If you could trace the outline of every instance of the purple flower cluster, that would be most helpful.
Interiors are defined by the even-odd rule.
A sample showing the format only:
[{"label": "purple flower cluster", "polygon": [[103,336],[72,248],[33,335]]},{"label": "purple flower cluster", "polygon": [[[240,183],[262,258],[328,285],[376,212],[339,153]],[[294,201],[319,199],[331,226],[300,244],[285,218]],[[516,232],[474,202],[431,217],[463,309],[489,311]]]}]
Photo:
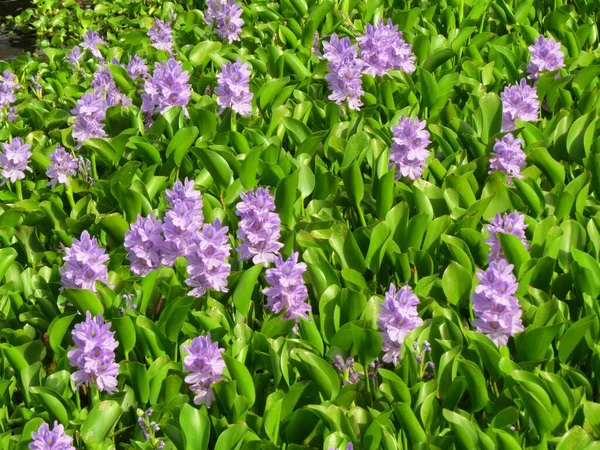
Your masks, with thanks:
[{"label": "purple flower cluster", "polygon": [[200,336],[192,340],[191,345],[183,345],[186,355],[183,362],[184,370],[190,373],[185,377],[185,381],[192,386],[189,387],[196,395],[193,402],[198,405],[205,404],[208,408],[215,398],[211,387],[213,383],[220,381],[225,365],[222,356],[224,349],[220,348],[217,342],[211,342],[210,332],[205,336]]},{"label": "purple flower cluster", "polygon": [[404,177],[414,180],[421,177],[426,167],[425,160],[430,154],[426,147],[432,142],[429,140],[430,134],[425,128],[427,121],[421,121],[417,118],[413,119],[406,117],[401,117],[398,125],[391,128],[393,135],[393,143],[390,152],[390,167],[396,167],[396,179],[398,180]]},{"label": "purple flower cluster", "polygon": [[527,70],[531,78],[535,80],[539,77],[540,73],[548,71],[555,71],[565,66],[564,61],[564,55],[561,49],[561,45],[551,38],[547,39],[542,35],[540,35],[533,45],[529,47],[531,58],[529,65],[527,66]]},{"label": "purple flower cluster", "polygon": [[166,445],[164,440],[156,439],[156,433],[160,430],[160,426],[153,420],[150,419],[154,412],[152,408],[150,408],[145,411],[138,409],[137,413],[138,415],[138,424],[146,441],[150,442],[152,448],[162,450]]},{"label": "purple flower cluster", "polygon": [[10,106],[17,100],[16,91],[21,85],[15,81],[16,76],[11,72],[7,70],[4,70],[3,74],[0,78],[0,118],[6,117],[10,121],[14,121],[17,117],[15,108]]},{"label": "purple flower cluster", "polygon": [[507,213],[502,216],[498,212],[495,217],[495,218],[491,220],[489,225],[487,226],[487,230],[490,235],[488,239],[485,242],[490,245],[490,252],[488,257],[488,261],[495,261],[504,257],[500,243],[497,236],[497,233],[501,233],[512,234],[518,237],[522,242],[525,248],[529,249],[529,246],[526,241],[525,230],[527,226],[524,221],[525,216],[515,211],[509,214]]},{"label": "purple flower cluster", "polygon": [[171,26],[170,22],[164,22],[158,19],[155,19],[153,27],[148,31],[148,35],[152,46],[157,49],[166,51],[170,53],[172,52],[173,40]]},{"label": "purple flower cluster", "polygon": [[162,263],[167,266],[172,266],[178,256],[185,256],[186,248],[190,245],[202,226],[204,221],[202,196],[200,192],[194,189],[194,182],[186,178],[183,183],[180,181],[175,182],[172,189],[166,191],[166,197],[171,206],[170,210],[167,211],[162,229],[165,237],[165,243],[162,250]]},{"label": "purple flower cluster", "polygon": [[98,92],[84,94],[78,101],[76,107],[70,111],[75,116],[72,135],[75,140],[78,144],[77,147],[80,147],[86,140],[94,138],[104,138],[106,135],[102,121],[104,120],[107,107],[106,103]]},{"label": "purple flower cluster", "polygon": [[293,251],[291,257],[284,261],[280,255],[275,262],[275,267],[267,270],[265,277],[270,286],[262,291],[267,297],[266,308],[277,314],[283,311],[283,320],[295,320],[297,323],[301,317],[309,321],[308,312],[312,311],[310,306],[306,301],[308,298],[308,292],[302,277],[307,268],[306,264],[298,261],[298,253]]},{"label": "purple flower cluster", "polygon": [[522,149],[523,140],[515,138],[511,133],[507,133],[501,140],[497,138],[494,147],[494,156],[490,160],[490,167],[489,171],[490,175],[494,171],[499,170],[503,172],[507,175],[507,182],[511,184],[513,178],[523,178],[521,170],[526,164],[525,160],[526,156]]},{"label": "purple flower cluster", "polygon": [[146,79],[148,76],[148,68],[146,63],[144,59],[140,57],[140,55],[136,53],[133,57],[130,58],[127,67],[127,72],[133,80],[140,79]]},{"label": "purple flower cluster", "polygon": [[507,86],[501,94],[503,106],[503,118],[502,131],[510,131],[516,129],[516,120],[527,121],[534,121],[538,120],[539,109],[540,103],[537,97],[537,92],[535,88],[528,85],[526,80],[523,77],[518,84]]},{"label": "purple flower cluster", "polygon": [[521,318],[522,311],[515,294],[518,288],[517,280],[512,273],[513,265],[508,265],[504,258],[490,263],[489,267],[486,271],[478,270],[477,277],[480,282],[472,296],[473,309],[476,319],[472,322],[478,331],[487,335],[499,346],[507,344],[509,337],[524,330]]},{"label": "purple flower cluster", "polygon": [[32,432],[31,436],[32,442],[27,446],[31,450],[74,450],[76,449],[72,446],[73,438],[65,433],[64,426],[56,421],[55,420],[53,429],[51,431],[48,424],[44,423],[38,428],[37,432]]},{"label": "purple flower cluster", "polygon": [[30,144],[23,143],[22,139],[17,137],[11,140],[10,143],[6,143],[2,144],[3,152],[0,153],[0,175],[4,183],[9,180],[13,183],[18,180],[25,178],[25,171],[31,171],[31,169],[28,165],[31,155],[30,148],[31,148]]},{"label": "purple flower cluster", "polygon": [[324,52],[324,58],[329,62],[327,67],[331,71],[326,76],[331,92],[328,98],[341,105],[346,101],[349,108],[359,110],[362,105],[361,98],[363,94],[361,75],[364,67],[364,63],[357,55],[357,46],[351,44],[350,39],[346,37],[340,39],[337,34],[333,34],[329,42],[323,42]]},{"label": "purple flower cluster", "polygon": [[130,229],[125,234],[124,246],[128,254],[132,272],[137,275],[145,275],[151,271],[160,267],[162,256],[162,251],[164,244],[164,239],[162,235],[162,222],[158,219],[155,220],[152,214],[144,218],[139,214],[135,223],[130,225]]},{"label": "purple flower cluster", "polygon": [[93,79],[90,85],[94,90],[94,94],[104,102],[104,109],[122,104],[124,107],[128,107],[133,102],[128,97],[120,92],[115,83],[112,74],[107,66],[101,66],[94,74]]},{"label": "purple flower cluster", "polygon": [[50,155],[51,163],[48,167],[45,175],[50,178],[49,186],[53,187],[57,184],[62,184],[69,185],[69,176],[76,176],[79,165],[77,159],[63,148],[60,145],[55,148],[54,152]]},{"label": "purple flower cluster", "polygon": [[227,261],[231,252],[231,245],[229,244],[228,227],[222,225],[218,219],[212,224],[204,224],[202,231],[193,240],[191,244],[186,250],[186,255],[188,263],[187,271],[189,276],[185,284],[194,288],[189,292],[189,296],[200,297],[209,289],[214,289],[221,292],[227,292],[227,279],[231,270],[231,266]]},{"label": "purple flower cluster", "polygon": [[275,208],[274,199],[269,193],[268,188],[261,188],[250,190],[247,194],[243,193],[239,194],[242,200],[236,205],[236,213],[241,219],[237,233],[237,237],[241,241],[241,245],[237,247],[241,260],[252,259],[253,263],[267,265],[275,261],[279,252],[283,245],[279,243],[281,222],[278,214],[274,212]]},{"label": "purple flower cluster", "polygon": [[399,290],[392,284],[391,284],[383,302],[378,317],[378,323],[383,339],[383,346],[384,354],[383,361],[392,363],[397,366],[399,360],[402,343],[409,332],[423,324],[423,320],[418,316],[417,306],[419,303],[419,299],[407,285]]},{"label": "purple flower cluster", "polygon": [[249,86],[251,73],[247,65],[239,59],[235,63],[229,62],[223,65],[219,74],[217,75],[218,85],[215,89],[215,93],[218,95],[217,102],[221,108],[220,114],[227,108],[231,108],[234,112],[244,116],[250,116],[252,112],[252,103],[253,95],[250,91]]},{"label": "purple flower cluster", "polygon": [[227,39],[229,43],[239,40],[244,22],[241,16],[243,12],[240,4],[233,0],[207,0],[207,7],[204,13],[204,19],[206,24],[211,27],[216,26],[215,33],[222,39]]},{"label": "purple flower cluster", "polygon": [[74,239],[71,247],[65,249],[64,265],[60,269],[62,288],[77,288],[88,289],[96,293],[95,283],[98,281],[108,284],[108,270],[105,263],[110,260],[104,249],[99,246],[96,238],[91,238],[87,230],[81,234],[80,240]]},{"label": "purple flower cluster", "polygon": [[84,50],[88,50],[97,58],[102,61],[103,57],[99,49],[99,45],[105,45],[106,43],[98,34],[90,29],[88,29],[86,33],[82,37],[83,41],[80,45]]},{"label": "purple flower cluster", "polygon": [[340,374],[343,380],[344,385],[353,384],[357,384],[360,380],[360,376],[365,374],[356,370],[354,358],[348,357],[345,362],[343,358],[340,354],[337,354],[335,360],[333,364]]},{"label": "purple flower cluster", "polygon": [[88,385],[95,382],[99,390],[112,393],[117,391],[117,377],[119,373],[119,365],[115,363],[115,350],[119,344],[114,338],[114,333],[110,331],[111,322],[105,323],[100,313],[94,319],[88,310],[85,321],[75,325],[72,335],[76,348],[69,351],[68,356],[71,365],[79,369],[71,377],[78,387],[83,384]]},{"label": "purple flower cluster", "polygon": [[144,88],[145,92],[142,96],[142,110],[150,117],[155,113],[163,113],[172,107],[177,106],[186,107],[189,102],[191,95],[191,86],[189,83],[189,72],[182,70],[182,64],[171,57],[168,61],[163,63],[159,62],[155,63],[155,69],[153,75],[147,79],[144,84]]},{"label": "purple flower cluster", "polygon": [[412,46],[404,41],[402,34],[398,29],[398,25],[393,25],[389,18],[386,25],[381,18],[376,25],[367,24],[366,30],[363,36],[358,37],[357,40],[360,46],[360,57],[364,64],[363,72],[370,75],[377,76],[388,75],[390,70],[400,70],[406,73],[412,73],[416,70],[415,63],[415,57],[412,51]]},{"label": "purple flower cluster", "polygon": [[73,67],[77,67],[80,61],[83,57],[84,53],[78,45],[75,45],[70,53],[69,53],[65,56],[65,60],[70,63]]}]

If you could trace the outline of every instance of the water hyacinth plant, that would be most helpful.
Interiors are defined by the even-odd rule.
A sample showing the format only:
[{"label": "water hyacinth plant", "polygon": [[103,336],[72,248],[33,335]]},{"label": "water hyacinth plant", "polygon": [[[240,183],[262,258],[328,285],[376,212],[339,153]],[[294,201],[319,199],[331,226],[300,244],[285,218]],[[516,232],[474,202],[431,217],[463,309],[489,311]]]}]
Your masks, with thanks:
[{"label": "water hyacinth plant", "polygon": [[0,61],[0,445],[1,449],[248,450],[511,449],[594,450],[600,437],[600,283],[600,56],[597,0],[372,2],[229,0],[96,0],[19,2],[0,0]]}]

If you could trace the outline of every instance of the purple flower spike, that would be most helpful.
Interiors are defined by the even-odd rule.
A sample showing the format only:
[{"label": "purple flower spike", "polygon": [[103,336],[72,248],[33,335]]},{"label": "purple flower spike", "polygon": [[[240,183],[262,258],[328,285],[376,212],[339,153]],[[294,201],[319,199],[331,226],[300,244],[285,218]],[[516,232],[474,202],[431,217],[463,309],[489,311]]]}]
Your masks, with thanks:
[{"label": "purple flower spike", "polygon": [[495,261],[504,258],[501,246],[496,233],[503,233],[512,234],[518,237],[522,242],[526,249],[530,249],[526,241],[525,230],[527,226],[524,221],[525,216],[515,211],[509,214],[507,213],[502,216],[498,212],[495,218],[490,221],[490,225],[487,226],[487,230],[490,236],[485,242],[491,246],[488,261]]},{"label": "purple flower spike", "polygon": [[78,65],[83,56],[83,53],[80,47],[76,45],[77,46],[74,46],[71,52],[66,55],[65,60],[70,63],[74,67]]},{"label": "purple flower spike", "polygon": [[275,261],[283,244],[279,243],[281,222],[278,214],[274,212],[275,208],[274,199],[269,193],[268,188],[261,188],[250,190],[247,194],[241,193],[242,202],[238,203],[236,207],[236,215],[241,218],[237,232],[237,236],[241,243],[237,250],[240,254],[240,260],[252,259],[253,263],[267,265]]},{"label": "purple flower spike", "polygon": [[191,86],[189,83],[189,73],[182,70],[182,64],[171,57],[167,62],[163,63],[159,62],[155,63],[155,69],[153,75],[146,80],[144,84],[144,88],[145,92],[142,96],[142,110],[150,117],[156,113],[163,113],[172,107],[177,106],[186,107],[189,102],[191,95]]},{"label": "purple flower spike", "polygon": [[226,39],[230,43],[240,40],[240,37],[244,21],[241,17],[243,12],[240,4],[233,0],[207,0],[207,7],[204,13],[204,19],[206,24],[213,28],[216,25],[215,33],[222,39]]},{"label": "purple flower spike", "polygon": [[143,276],[155,269],[159,268],[161,263],[164,240],[162,234],[162,222],[158,219],[155,220],[152,214],[144,218],[139,214],[135,223],[130,225],[130,229],[125,234],[125,239],[124,246],[128,253],[128,258],[131,263],[131,269],[134,274]]},{"label": "purple flower spike", "polygon": [[76,449],[72,446],[73,438],[65,433],[64,426],[56,421],[55,420],[53,429],[51,431],[48,423],[43,423],[36,432],[31,433],[32,441],[27,447],[31,450],[74,450]]},{"label": "purple flower spike", "polygon": [[62,184],[69,185],[69,177],[77,176],[78,167],[78,163],[75,157],[68,152],[61,146],[57,146],[54,151],[50,156],[52,163],[47,169],[46,176],[50,178],[49,186],[53,187],[57,184]]},{"label": "purple flower spike", "polygon": [[531,79],[537,80],[541,72],[551,71],[555,71],[565,66],[564,61],[564,55],[561,49],[561,45],[552,39],[553,38],[547,39],[544,36],[540,35],[533,45],[528,48],[531,54],[531,59],[527,69]]},{"label": "purple flower spike", "polygon": [[267,303],[265,307],[276,314],[283,312],[283,320],[295,320],[297,323],[301,317],[309,321],[308,313],[311,311],[311,307],[306,301],[308,298],[308,292],[302,277],[307,268],[306,264],[298,261],[298,252],[293,252],[290,258],[284,261],[280,255],[275,262],[275,267],[267,270],[265,277],[270,286],[262,291],[267,297]]},{"label": "purple flower spike", "polygon": [[386,362],[391,362],[396,366],[399,361],[401,346],[407,334],[414,329],[422,325],[423,321],[418,314],[417,307],[419,303],[419,299],[407,285],[399,290],[391,283],[389,289],[386,293],[385,299],[378,314],[378,323],[383,339],[383,349],[385,353],[383,359]]},{"label": "purple flower spike", "polygon": [[76,325],[72,331],[72,335],[76,348],[69,351],[68,356],[71,365],[79,369],[70,376],[76,384],[77,388],[83,384],[88,385],[95,382],[99,390],[113,393],[117,391],[117,377],[119,373],[119,365],[115,363],[115,350],[118,346],[118,342],[114,338],[114,333],[110,331],[111,322],[105,323],[100,313],[94,319],[88,310],[85,321]]},{"label": "purple flower spike", "polygon": [[494,148],[494,156],[490,160],[490,167],[489,171],[490,175],[494,171],[499,170],[503,172],[507,175],[507,183],[512,184],[512,178],[524,178],[520,171],[526,164],[525,160],[526,156],[522,149],[523,140],[515,138],[512,134],[508,133],[501,140],[497,139]]},{"label": "purple flower spike", "polygon": [[332,94],[329,95],[329,99],[334,101],[339,105],[343,105],[346,101],[349,108],[359,110],[362,105],[361,98],[363,94],[361,75],[363,70],[364,62],[357,57],[357,46],[351,44],[349,38],[345,37],[341,39],[334,33],[329,42],[323,42],[324,53],[323,57],[329,61],[328,68],[331,71],[325,76]]},{"label": "purple flower spike", "polygon": [[16,93],[16,89],[20,88],[20,84],[14,81],[16,77],[11,71],[5,70],[0,78],[0,109],[8,108],[9,106],[17,100]]},{"label": "purple flower spike", "polygon": [[30,144],[26,144],[18,137],[11,140],[10,143],[6,143],[2,144],[3,152],[0,153],[0,175],[5,183],[8,179],[13,183],[18,180],[25,178],[25,171],[31,171],[28,165],[31,155],[30,148],[31,148]]},{"label": "purple flower spike", "polygon": [[208,289],[214,289],[221,292],[227,292],[227,279],[231,270],[231,266],[227,261],[231,252],[231,245],[229,244],[228,227],[222,226],[218,219],[212,224],[205,224],[201,233],[196,236],[191,246],[186,249],[186,253],[188,264],[187,270],[189,277],[186,281],[186,284],[195,288],[189,292],[189,296],[199,297],[203,296]]},{"label": "purple flower spike", "polygon": [[76,106],[71,112],[75,117],[73,125],[73,137],[78,144],[77,147],[80,147],[86,140],[94,138],[104,138],[106,135],[102,121],[104,120],[107,106],[100,92],[85,93],[78,101]]},{"label": "purple flower spike", "polygon": [[190,385],[190,389],[197,394],[194,399],[194,403],[198,405],[205,404],[208,408],[215,399],[211,386],[222,379],[222,375],[225,365],[222,356],[224,349],[220,348],[217,342],[211,342],[210,332],[205,336],[200,336],[192,340],[191,345],[183,345],[186,355],[183,362],[184,370],[190,373],[185,377],[185,381]]},{"label": "purple flower spike", "polygon": [[509,131],[516,129],[516,119],[523,121],[537,121],[539,112],[540,103],[537,97],[537,92],[535,88],[527,85],[527,81],[523,77],[519,84],[507,86],[501,94],[503,106],[503,117],[502,132]]},{"label": "purple flower spike", "polygon": [[60,269],[61,279],[62,285],[61,290],[65,288],[77,288],[88,289],[96,293],[95,283],[98,281],[108,284],[108,271],[105,263],[110,260],[104,249],[99,246],[96,238],[91,238],[88,231],[84,231],[81,236],[80,240],[74,239],[71,247],[65,249],[64,265]]},{"label": "purple flower spike", "polygon": [[82,36],[83,42],[80,44],[83,49],[88,50],[96,57],[101,60],[104,59],[99,49],[99,45],[105,45],[106,43],[98,34],[90,29],[88,29],[86,33]]},{"label": "purple flower spike", "polygon": [[221,114],[227,107],[241,115],[249,117],[252,113],[252,103],[253,95],[250,91],[249,86],[251,73],[247,65],[239,59],[235,63],[229,62],[223,65],[220,73],[216,76],[219,84],[215,89],[215,93],[218,95],[217,102],[221,108],[220,111]]},{"label": "purple flower spike", "polygon": [[398,125],[391,128],[393,135],[393,142],[390,153],[390,167],[396,167],[396,179],[398,180],[404,177],[414,180],[421,177],[426,167],[425,161],[430,153],[427,147],[431,142],[429,139],[430,135],[426,129],[426,121],[419,121],[418,118],[413,119],[409,118],[401,117]]},{"label": "purple flower spike", "polygon": [[499,346],[507,344],[509,337],[524,330],[521,318],[522,311],[515,294],[518,288],[517,280],[512,273],[513,265],[508,265],[504,258],[490,263],[489,268],[485,271],[479,270],[476,278],[481,282],[475,289],[472,299],[474,314],[476,318],[473,323],[477,330],[489,336],[494,343]]},{"label": "purple flower spike", "polygon": [[400,70],[406,73],[412,73],[416,70],[415,63],[415,57],[412,51],[412,46],[404,41],[402,34],[398,29],[398,25],[393,25],[389,18],[386,25],[381,19],[376,25],[367,24],[366,30],[363,36],[358,37],[357,40],[360,45],[360,56],[365,65],[364,69],[364,73],[375,76],[381,76],[389,74],[389,70]]},{"label": "purple flower spike", "polygon": [[159,50],[163,50],[171,53],[172,51],[173,42],[171,26],[169,22],[164,22],[158,19],[156,19],[152,28],[148,31],[148,35],[151,43],[153,47]]},{"label": "purple flower spike", "polygon": [[146,63],[143,58],[141,58],[139,54],[135,54],[132,58],[131,57],[127,66],[127,71],[129,75],[133,80],[140,79],[146,79],[148,76],[148,68]]}]

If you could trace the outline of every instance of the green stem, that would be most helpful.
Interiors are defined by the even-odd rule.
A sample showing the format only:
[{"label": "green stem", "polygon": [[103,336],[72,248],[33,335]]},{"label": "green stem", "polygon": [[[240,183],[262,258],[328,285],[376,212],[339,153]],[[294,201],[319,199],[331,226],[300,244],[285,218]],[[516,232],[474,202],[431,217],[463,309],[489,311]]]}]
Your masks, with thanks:
[{"label": "green stem", "polygon": [[357,209],[359,216],[360,221],[362,226],[365,227],[367,226],[362,208],[360,204],[357,204]]},{"label": "green stem", "polygon": [[75,203],[71,184],[67,184],[66,187],[66,194],[72,211],[74,211],[75,207]]},{"label": "green stem", "polygon": [[96,160],[95,153],[92,153],[91,158],[92,176],[95,180],[98,180],[98,175],[96,165]]},{"label": "green stem", "polygon": [[237,132],[237,121],[236,112],[232,110],[231,113],[231,131]]},{"label": "green stem", "polygon": [[90,384],[89,386],[90,404],[92,408],[96,406],[99,402],[100,401],[98,387],[94,384]]},{"label": "green stem", "polygon": [[15,183],[15,187],[16,193],[20,201],[24,200],[23,199],[22,191],[22,187],[21,180],[16,180]]}]

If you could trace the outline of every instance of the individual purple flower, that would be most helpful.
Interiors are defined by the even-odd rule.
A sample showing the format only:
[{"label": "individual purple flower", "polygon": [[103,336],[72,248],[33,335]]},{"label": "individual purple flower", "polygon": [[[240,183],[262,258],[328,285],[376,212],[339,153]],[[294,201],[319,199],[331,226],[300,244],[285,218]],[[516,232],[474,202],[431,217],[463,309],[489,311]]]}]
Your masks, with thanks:
[{"label": "individual purple flower", "polygon": [[357,41],[360,46],[360,57],[364,64],[364,73],[375,76],[381,76],[389,74],[389,70],[400,70],[406,73],[411,73],[416,70],[415,63],[415,57],[412,51],[412,46],[404,41],[402,36],[402,32],[398,31],[398,26],[393,24],[389,18],[386,25],[381,18],[376,25],[367,24],[365,32],[363,36],[357,37]]},{"label": "individual purple flower", "polygon": [[295,320],[297,323],[301,317],[309,321],[308,313],[311,311],[311,307],[306,301],[308,298],[308,292],[302,277],[307,268],[306,264],[298,261],[298,253],[293,251],[291,257],[285,261],[280,255],[275,262],[275,267],[267,270],[265,277],[270,286],[266,288],[262,291],[267,298],[266,308],[276,314],[283,312],[283,320]]},{"label": "individual purple flower", "polygon": [[31,155],[30,148],[31,148],[30,144],[23,143],[22,139],[18,137],[13,139],[8,143],[2,144],[3,152],[0,153],[0,175],[2,178],[3,183],[9,180],[12,183],[25,178],[25,171],[31,171],[31,169],[28,165]]},{"label": "individual purple flower", "polygon": [[100,35],[89,28],[86,33],[82,37],[83,41],[80,45],[83,49],[88,50],[96,57],[102,61],[103,57],[99,49],[99,45],[104,45],[107,43],[99,36]]},{"label": "individual purple flower", "polygon": [[491,246],[488,261],[495,261],[504,257],[501,246],[496,233],[502,233],[511,234],[519,238],[522,242],[525,248],[529,250],[529,246],[526,241],[525,230],[527,226],[524,221],[525,216],[515,211],[510,214],[506,213],[502,216],[498,212],[495,217],[495,218],[491,220],[489,225],[487,226],[487,230],[490,235],[488,239],[485,242]]},{"label": "individual purple flower", "polygon": [[230,43],[240,40],[240,37],[244,21],[241,17],[243,12],[240,4],[233,0],[207,0],[207,7],[204,13],[204,17],[205,23],[211,27],[217,27],[214,31],[221,39],[226,39]]},{"label": "individual purple flower", "polygon": [[96,293],[95,283],[98,281],[108,284],[108,270],[105,264],[110,260],[104,249],[99,246],[96,238],[91,238],[87,230],[81,234],[80,240],[74,239],[71,247],[65,249],[64,265],[60,268],[60,272],[62,285],[61,290],[65,288],[77,288],[88,289]]},{"label": "individual purple flower", "polygon": [[91,174],[91,160],[83,158],[80,154],[76,159],[78,165],[77,170],[79,174],[86,182],[91,183],[93,180]]},{"label": "individual purple flower", "polygon": [[74,67],[78,65],[81,60],[83,56],[83,53],[81,49],[82,48],[77,45],[75,45],[71,51],[72,52],[67,53],[65,60]]},{"label": "individual purple flower", "polygon": [[148,77],[148,68],[146,63],[144,59],[140,57],[140,55],[136,53],[133,57],[131,57],[127,65],[127,71],[129,75],[132,79],[144,79]]},{"label": "individual purple flower", "polygon": [[124,247],[128,254],[127,256],[131,264],[131,270],[134,274],[143,276],[155,269],[159,268],[161,263],[164,240],[162,233],[162,223],[159,219],[155,219],[151,213],[145,218],[138,214],[136,222],[130,225],[130,229],[125,234]]},{"label": "individual purple flower", "polygon": [[162,251],[162,263],[167,266],[172,266],[178,256],[185,256],[185,250],[190,245],[202,226],[204,221],[202,196],[200,192],[194,189],[194,182],[186,178],[183,183],[179,181],[175,182],[172,189],[166,191],[166,197],[171,206],[170,210],[167,211],[164,221],[163,230],[165,237],[165,242]]},{"label": "individual purple flower", "polygon": [[528,85],[526,79],[522,78],[518,84],[507,86],[501,94],[503,106],[503,118],[502,131],[504,132],[516,129],[516,120],[527,121],[536,121],[538,118],[540,103],[537,97],[537,92],[535,88]]},{"label": "individual purple flower", "polygon": [[494,156],[490,160],[490,166],[489,173],[499,170],[503,172],[507,175],[507,182],[511,184],[513,178],[524,178],[520,171],[526,164],[525,160],[526,156],[522,149],[523,140],[515,138],[511,133],[507,133],[501,140],[497,138],[494,147]]},{"label": "individual purple flower", "polygon": [[323,42],[324,52],[323,57],[329,61],[328,66],[330,73],[326,74],[326,79],[332,92],[328,98],[343,106],[346,101],[350,109],[359,110],[362,105],[361,98],[363,94],[361,75],[364,67],[364,62],[357,57],[357,46],[351,44],[349,38],[345,37],[341,39],[334,33],[329,42]]},{"label": "individual purple flower", "polygon": [[114,338],[114,332],[110,331],[111,322],[105,323],[100,313],[94,318],[88,310],[85,321],[74,326],[72,337],[76,347],[68,352],[68,357],[71,365],[79,369],[70,376],[75,383],[77,388],[83,384],[88,385],[95,382],[99,390],[113,393],[117,391],[117,377],[119,373],[119,366],[115,361],[115,350],[119,344]]},{"label": "individual purple flower", "polygon": [[78,163],[75,157],[68,152],[61,146],[57,146],[54,151],[50,156],[52,163],[47,167],[46,175],[50,180],[49,184],[52,188],[58,184],[62,184],[69,185],[69,177],[77,176]]},{"label": "individual purple flower", "polygon": [[529,65],[527,66],[527,70],[530,75],[530,78],[536,80],[542,72],[551,71],[549,72],[555,71],[565,66],[564,61],[564,55],[561,49],[561,45],[551,38],[547,39],[542,35],[540,35],[533,45],[529,47],[531,58]]},{"label": "individual purple flower", "polygon": [[172,52],[173,40],[171,26],[169,22],[164,22],[158,19],[155,19],[153,27],[148,31],[148,35],[151,43],[153,47],[157,49],[166,51],[170,53]]},{"label": "individual purple flower", "polygon": [[515,294],[518,288],[517,280],[512,273],[513,265],[508,265],[505,259],[499,259],[490,263],[489,268],[485,271],[479,270],[476,277],[480,282],[472,296],[473,309],[476,319],[472,322],[478,331],[487,335],[497,346],[506,345],[510,336],[524,330],[521,318],[522,311]]},{"label": "individual purple flower", "polygon": [[31,450],[74,450],[76,449],[72,446],[73,438],[65,433],[64,426],[56,421],[54,421],[54,426],[52,431],[47,423],[42,423],[36,432],[32,432],[31,436],[32,440],[27,447]]},{"label": "individual purple flower", "polygon": [[239,59],[234,63],[228,62],[221,67],[221,72],[217,75],[218,85],[215,89],[215,93],[218,95],[217,102],[220,107],[220,114],[227,108],[230,108],[237,113],[244,116],[250,116],[252,112],[252,103],[253,95],[250,91],[249,86],[251,73],[247,65]]},{"label": "individual purple flower", "polygon": [[215,399],[211,385],[221,380],[225,364],[222,357],[223,349],[219,347],[217,342],[211,342],[210,332],[205,336],[200,336],[193,339],[190,345],[184,345],[183,347],[186,354],[184,358],[183,365],[185,371],[190,373],[185,377],[185,381],[190,384],[190,388],[196,395],[193,402],[198,405],[205,404],[208,408]]},{"label": "individual purple flower", "polygon": [[112,76],[112,74],[107,66],[101,66],[94,74],[93,79],[90,85],[94,90],[94,94],[100,97],[104,102],[104,108],[112,107],[121,104],[125,107],[129,106],[132,102],[128,97],[120,92]]},{"label": "individual purple flower", "polygon": [[212,224],[204,224],[202,231],[193,239],[191,244],[186,250],[186,255],[188,263],[187,270],[189,277],[186,281],[187,285],[194,288],[189,293],[190,296],[197,297],[203,296],[208,289],[212,289],[222,292],[227,292],[227,279],[231,270],[231,266],[227,261],[231,252],[231,245],[229,244],[228,227],[222,225],[218,219]]},{"label": "individual purple flower", "polygon": [[4,70],[3,74],[0,78],[0,109],[4,109],[9,107],[13,103],[17,100],[16,93],[16,89],[20,88],[20,84],[15,81],[16,76],[8,70]]},{"label": "individual purple flower", "polygon": [[424,323],[418,314],[417,307],[419,303],[419,299],[407,285],[399,290],[391,283],[389,289],[381,306],[378,315],[378,325],[383,338],[383,346],[384,354],[383,361],[392,363],[397,366],[399,360],[401,347],[407,334]]},{"label": "individual purple flower", "polygon": [[237,237],[242,243],[236,249],[240,254],[240,260],[252,259],[253,263],[267,265],[275,261],[283,244],[279,243],[281,222],[278,214],[274,212],[275,208],[274,199],[270,194],[267,188],[260,188],[239,194],[242,200],[236,205],[236,215],[241,218],[238,228]]},{"label": "individual purple flower", "polygon": [[177,106],[186,107],[189,102],[191,95],[191,86],[189,83],[189,73],[183,70],[181,63],[171,57],[168,61],[163,63],[159,62],[155,63],[155,70],[151,77],[145,80],[144,87],[145,92],[142,96],[142,111],[146,113],[149,118],[155,113],[163,113],[172,107]]},{"label": "individual purple flower", "polygon": [[421,177],[426,167],[425,161],[430,153],[427,147],[431,142],[429,139],[430,135],[425,128],[427,124],[426,121],[421,121],[417,118],[413,119],[401,116],[399,124],[391,128],[393,135],[393,143],[390,152],[390,167],[396,167],[396,179],[398,180],[404,177],[414,180]]},{"label": "individual purple flower", "polygon": [[319,32],[315,31],[314,37],[313,40],[312,53],[318,57],[322,57],[322,53],[321,53],[319,48],[320,40]]},{"label": "individual purple flower", "polygon": [[343,385],[355,384],[359,382],[361,376],[365,374],[356,370],[355,363],[353,358],[347,358],[345,362],[342,357],[338,354],[333,365],[334,365],[340,374],[343,380]]}]

